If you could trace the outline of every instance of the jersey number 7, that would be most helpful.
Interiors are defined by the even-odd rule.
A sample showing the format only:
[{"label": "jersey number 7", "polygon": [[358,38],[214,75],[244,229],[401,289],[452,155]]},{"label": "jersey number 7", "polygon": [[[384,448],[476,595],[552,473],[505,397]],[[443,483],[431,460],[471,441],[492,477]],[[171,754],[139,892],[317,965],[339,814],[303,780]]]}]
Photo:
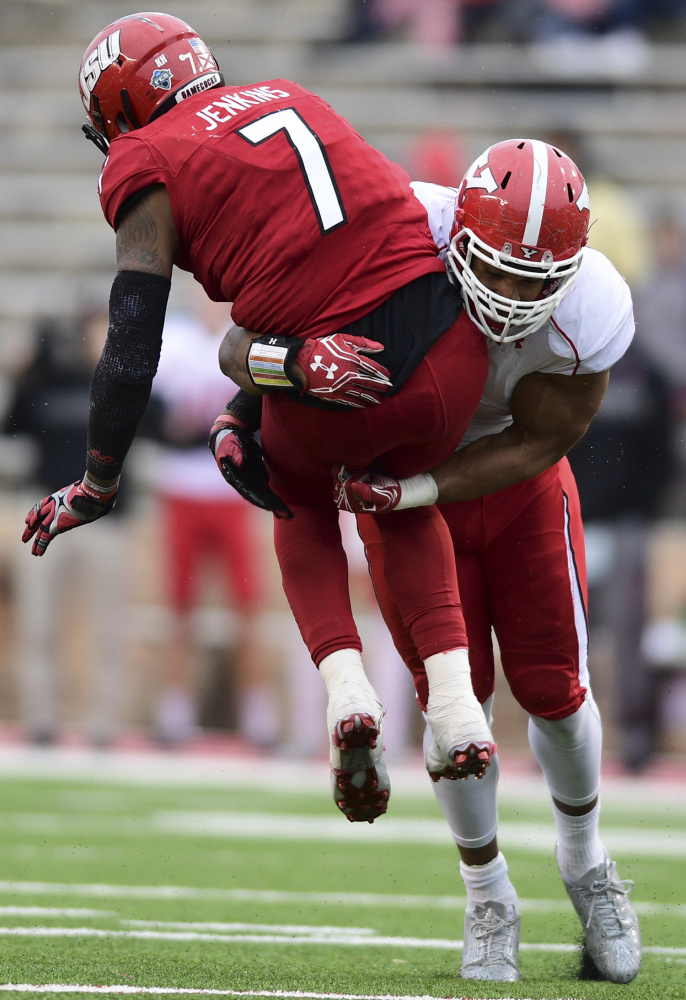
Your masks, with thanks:
[{"label": "jersey number 7", "polygon": [[294,109],[288,108],[272,112],[236,131],[255,147],[282,131],[298,158],[303,175],[319,224],[322,235],[347,223],[347,218],[326,153],[318,137]]}]

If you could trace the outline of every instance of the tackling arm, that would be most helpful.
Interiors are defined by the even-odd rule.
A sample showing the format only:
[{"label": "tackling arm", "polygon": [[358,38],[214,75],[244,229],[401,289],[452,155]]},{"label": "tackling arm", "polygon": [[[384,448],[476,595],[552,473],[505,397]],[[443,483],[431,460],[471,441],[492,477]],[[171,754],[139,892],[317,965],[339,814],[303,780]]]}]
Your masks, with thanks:
[{"label": "tackling arm", "polygon": [[533,477],[560,460],[583,435],[600,407],[609,382],[609,371],[575,376],[534,373],[524,376],[515,387],[511,403],[513,423],[499,434],[482,437],[455,453],[449,460],[429,472],[438,487],[438,503],[462,501],[485,495]]},{"label": "tackling arm", "polygon": [[533,477],[560,460],[584,434],[601,405],[609,380],[609,371],[586,375],[572,376],[533,373],[525,376],[517,383],[511,402],[512,424],[500,433],[482,437],[456,452],[445,462],[427,473],[401,480],[371,472],[350,472],[342,466],[334,466],[334,497],[338,507],[357,513],[369,511],[380,513],[413,506],[466,501],[500,490]]}]

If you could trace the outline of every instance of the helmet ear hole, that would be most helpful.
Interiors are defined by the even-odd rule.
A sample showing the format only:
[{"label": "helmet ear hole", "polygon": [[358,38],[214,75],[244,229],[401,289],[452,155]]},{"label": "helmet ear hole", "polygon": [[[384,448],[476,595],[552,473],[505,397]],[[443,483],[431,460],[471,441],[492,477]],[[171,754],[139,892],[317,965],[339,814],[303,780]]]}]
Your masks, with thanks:
[{"label": "helmet ear hole", "polygon": [[127,133],[130,131],[130,127],[129,123],[123,113],[119,112],[116,117],[115,123],[120,133]]}]

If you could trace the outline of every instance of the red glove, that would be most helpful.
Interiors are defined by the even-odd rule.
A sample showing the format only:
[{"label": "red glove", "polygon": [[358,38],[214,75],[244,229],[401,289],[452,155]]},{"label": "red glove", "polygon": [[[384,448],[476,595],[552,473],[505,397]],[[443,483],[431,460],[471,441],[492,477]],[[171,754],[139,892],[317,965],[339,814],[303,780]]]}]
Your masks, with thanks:
[{"label": "red glove", "polygon": [[26,517],[22,541],[26,543],[35,536],[31,551],[34,556],[42,556],[53,538],[57,535],[83,524],[96,520],[110,512],[114,506],[118,483],[102,493],[92,488],[83,481],[78,481],[55,492],[37,503]]},{"label": "red glove", "polygon": [[312,394],[322,399],[358,408],[377,403],[392,387],[389,371],[377,362],[361,355],[377,353],[384,350],[383,345],[370,339],[337,333],[325,337],[307,340],[294,356],[294,360],[305,374],[306,383],[301,392]]},{"label": "red glove", "polygon": [[334,465],[332,471],[334,478],[334,499],[338,509],[356,513],[387,513],[397,507],[402,495],[402,487],[400,481],[392,477],[370,472],[349,472],[344,465]]},{"label": "red glove", "polygon": [[247,431],[242,420],[229,413],[224,413],[217,417],[210,432],[208,444],[214,456],[220,471],[224,474],[222,464],[225,460],[239,469],[245,460],[246,448],[242,440],[243,435],[251,436]]}]

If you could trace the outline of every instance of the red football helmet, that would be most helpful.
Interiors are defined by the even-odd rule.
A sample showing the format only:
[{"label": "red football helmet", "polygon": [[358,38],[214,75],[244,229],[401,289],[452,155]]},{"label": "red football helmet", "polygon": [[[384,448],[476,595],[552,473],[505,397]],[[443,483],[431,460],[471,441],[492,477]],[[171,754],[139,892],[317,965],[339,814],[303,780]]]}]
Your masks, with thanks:
[{"label": "red football helmet", "polygon": [[82,126],[86,135],[106,153],[111,140],[123,133],[142,127],[187,97],[222,84],[223,78],[208,47],[190,26],[178,18],[163,13],[145,12],[121,17],[99,32],[88,47],[81,64],[79,82],[82,100],[92,124]]},{"label": "red football helmet", "polygon": [[[500,343],[518,340],[541,327],[550,317],[570,288],[580,267],[590,222],[590,205],[587,185],[575,163],[560,150],[540,140],[510,139],[491,146],[468,169],[459,187],[453,232],[447,259],[448,268],[461,286],[466,307],[471,318],[489,338]],[[542,278],[546,281],[541,295],[534,301],[513,300],[493,292],[475,275],[471,265],[475,257],[490,265],[521,277]]]}]

